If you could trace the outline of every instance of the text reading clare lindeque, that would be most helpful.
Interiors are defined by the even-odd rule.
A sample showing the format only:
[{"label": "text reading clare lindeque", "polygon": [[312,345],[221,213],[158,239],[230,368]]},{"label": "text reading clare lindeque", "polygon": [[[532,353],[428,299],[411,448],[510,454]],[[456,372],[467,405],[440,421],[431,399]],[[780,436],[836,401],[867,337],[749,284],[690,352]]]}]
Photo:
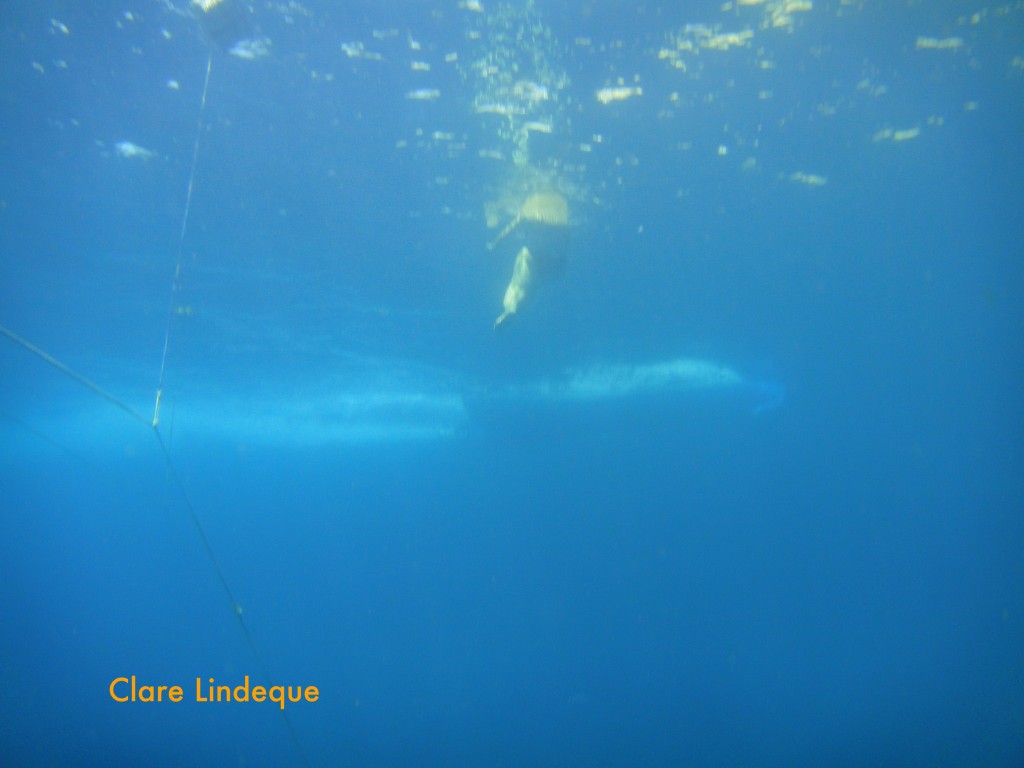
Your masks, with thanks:
[{"label": "text reading clare lindeque", "polygon": [[[194,701],[199,703],[214,702],[270,702],[279,706],[283,711],[288,703],[315,702],[319,700],[319,689],[315,686],[287,685],[262,686],[250,684],[250,677],[245,675],[241,684],[234,686],[217,684],[213,678],[204,679],[196,677],[194,685]],[[142,702],[146,703],[161,702],[180,703],[186,699],[185,687],[178,685],[153,685],[140,683],[135,676],[113,678],[109,688],[110,697],[119,703]]]}]

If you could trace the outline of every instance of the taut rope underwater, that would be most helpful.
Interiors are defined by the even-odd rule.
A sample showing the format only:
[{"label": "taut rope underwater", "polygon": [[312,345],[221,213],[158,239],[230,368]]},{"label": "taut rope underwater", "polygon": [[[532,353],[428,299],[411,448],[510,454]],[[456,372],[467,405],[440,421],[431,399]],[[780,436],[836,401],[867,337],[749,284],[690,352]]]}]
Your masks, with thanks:
[{"label": "taut rope underwater", "polygon": [[[180,286],[185,241],[188,227],[212,67],[212,51],[207,60],[183,215],[179,238],[154,408],[152,419],[148,418],[123,400],[28,340],[6,327],[0,326],[1,334],[129,415],[152,429],[168,472],[173,479],[206,554],[224,591],[231,609],[264,676],[270,678],[269,669],[254,640],[243,613],[243,609],[236,599],[218,558],[172,458],[168,447],[159,428],[159,416],[163,393],[171,333],[176,311],[177,296]],[[281,710],[289,735],[304,765],[311,765],[287,710]]]},{"label": "taut rope underwater", "polygon": [[154,428],[159,424],[159,414],[164,386],[166,366],[171,333],[180,281],[185,239],[190,215],[195,176],[198,163],[199,152],[212,65],[212,51],[208,56],[199,110],[193,152],[177,251],[175,270],[171,289],[164,340],[152,421]]}]

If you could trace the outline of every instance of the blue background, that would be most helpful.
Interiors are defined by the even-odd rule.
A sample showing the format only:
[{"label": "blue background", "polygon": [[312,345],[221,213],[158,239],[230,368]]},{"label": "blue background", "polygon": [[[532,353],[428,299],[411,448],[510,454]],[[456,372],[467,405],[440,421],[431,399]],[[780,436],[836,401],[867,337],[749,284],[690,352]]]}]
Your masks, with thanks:
[{"label": "blue background", "polygon": [[[569,78],[556,103],[557,130],[534,145],[576,184],[569,269],[498,333],[491,329],[511,267],[511,251],[488,251],[484,210],[513,167],[478,154],[496,145],[494,117],[475,113],[472,63],[491,44],[496,2],[479,14],[451,3],[310,3],[247,10],[246,30],[271,42],[268,55],[247,61],[210,42],[187,4],[10,2],[0,16],[0,324],[101,386],[143,417],[119,409],[8,338],[0,339],[0,712],[0,749],[14,764],[485,765],[1019,765],[1024,756],[1023,305],[1020,213],[1024,199],[1024,10],[1018,2],[982,9],[956,2],[817,2],[788,28],[763,28],[765,6],[541,2],[508,16],[547,31],[544,51]],[[460,396],[543,380],[591,365],[639,366],[679,358],[706,358],[787,390],[783,407],[755,414],[746,398],[676,390],[598,405],[461,408]],[[107,693],[112,678],[133,674],[148,683],[192,686],[195,678],[320,686],[319,703],[290,705],[287,721],[269,704],[116,704]],[[755,32],[750,46],[683,54],[686,72],[657,57],[689,23]],[[619,81],[642,84],[644,95],[602,106],[593,93]],[[148,425],[170,330],[159,439]],[[916,49],[917,37],[962,38],[957,50]],[[387,397],[412,392],[422,397],[412,416]],[[340,44],[358,41],[382,60],[346,56]],[[877,133],[918,127],[918,137],[898,143]],[[149,158],[119,156],[121,140],[151,151]],[[796,171],[827,177],[822,187],[789,180]],[[442,92],[430,102],[405,97],[426,86]],[[195,174],[184,237],[185,192]]]}]

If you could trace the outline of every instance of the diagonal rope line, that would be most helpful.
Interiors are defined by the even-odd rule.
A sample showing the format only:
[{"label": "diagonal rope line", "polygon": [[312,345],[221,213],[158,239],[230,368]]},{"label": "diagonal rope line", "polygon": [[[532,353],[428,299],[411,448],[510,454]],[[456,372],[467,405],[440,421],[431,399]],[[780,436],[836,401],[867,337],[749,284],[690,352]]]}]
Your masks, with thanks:
[{"label": "diagonal rope line", "polygon": [[[172,460],[166,444],[157,426],[153,424],[153,431],[159,444],[166,466],[180,494],[188,513],[231,606],[233,612],[238,621],[249,648],[256,660],[261,672],[266,679],[272,679],[269,669],[252,635],[244,616],[242,607],[237,601],[225,575],[204,528],[188,494],[183,481]],[[281,708],[280,712],[283,717],[291,739],[301,758],[304,765],[310,765],[302,743],[287,711]]]},{"label": "diagonal rope line", "polygon": [[[208,57],[197,126],[178,248],[159,374],[159,379],[153,415],[151,420],[119,398],[37,346],[4,326],[0,326],[0,333],[139,421],[152,429],[168,471],[182,498],[191,520],[243,633],[263,675],[270,680],[269,668],[260,652],[213,548],[159,429],[159,415],[164,386],[167,359],[183,262],[184,244],[188,225],[212,64],[212,52]],[[280,710],[290,737],[304,766],[310,765],[304,746],[287,711]]]},{"label": "diagonal rope line", "polygon": [[[271,679],[269,669],[255,641],[244,617],[242,608],[236,599],[203,525],[188,494],[183,481],[171,457],[169,450],[157,425],[122,400],[37,346],[5,327],[0,325],[0,333],[128,414],[134,419],[150,427],[157,440],[165,465],[182,499],[208,559],[212,566],[243,632],[248,646],[265,678]],[[281,710],[290,737],[304,765],[310,765],[302,743],[287,711]]]},{"label": "diagonal rope line", "polygon": [[152,420],[152,424],[155,428],[159,422],[159,414],[164,387],[167,360],[178,292],[180,285],[185,238],[187,232],[199,153],[212,65],[212,52],[208,57],[197,123],[192,159],[180,232],[175,267],[167,316],[167,321],[159,374],[158,385]]},{"label": "diagonal rope line", "polygon": [[149,425],[154,426],[148,418],[122,400],[74,370],[67,365],[4,326],[0,326],[0,333],[7,337],[25,349],[39,357],[65,374],[143,423]]}]

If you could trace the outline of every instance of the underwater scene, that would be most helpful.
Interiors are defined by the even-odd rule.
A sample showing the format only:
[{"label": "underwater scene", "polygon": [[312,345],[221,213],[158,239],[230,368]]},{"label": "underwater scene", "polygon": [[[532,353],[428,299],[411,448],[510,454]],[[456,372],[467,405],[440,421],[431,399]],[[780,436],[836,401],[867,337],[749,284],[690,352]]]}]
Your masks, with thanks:
[{"label": "underwater scene", "polygon": [[0,756],[14,766],[1020,766],[1024,755],[1024,0],[705,0],[636,3],[610,0],[8,0],[0,13],[0,542]]}]

